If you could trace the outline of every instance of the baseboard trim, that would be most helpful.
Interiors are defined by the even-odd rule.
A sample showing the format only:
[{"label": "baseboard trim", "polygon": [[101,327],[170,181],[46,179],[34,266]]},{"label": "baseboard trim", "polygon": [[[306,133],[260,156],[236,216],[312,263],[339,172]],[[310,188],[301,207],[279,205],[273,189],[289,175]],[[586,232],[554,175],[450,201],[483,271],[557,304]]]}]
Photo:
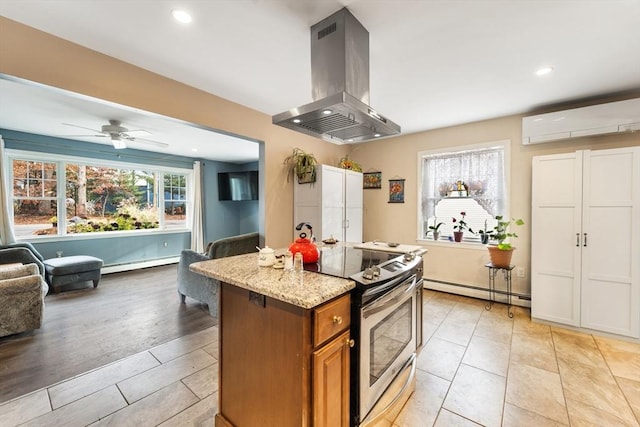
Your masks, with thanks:
[{"label": "baseboard trim", "polygon": [[534,322],[560,328],[591,335],[595,336],[599,336],[633,343],[640,344],[640,338],[638,338],[602,331],[586,328],[564,324],[535,317],[532,316],[531,319]]},{"label": "baseboard trim", "polygon": [[[480,299],[487,300],[489,299],[488,288],[482,287],[435,280],[430,280],[425,278],[423,281],[423,287],[427,289],[445,292],[458,295],[467,296]],[[523,307],[530,307],[530,296],[512,293],[511,304]],[[508,297],[505,291],[500,290],[496,290],[496,302],[504,303],[508,303]]]},{"label": "baseboard trim", "polygon": [[172,257],[138,262],[132,263],[112,265],[107,266],[102,268],[101,273],[106,274],[128,271],[158,266],[164,265],[175,264],[179,262],[180,257],[178,256],[176,257]]}]

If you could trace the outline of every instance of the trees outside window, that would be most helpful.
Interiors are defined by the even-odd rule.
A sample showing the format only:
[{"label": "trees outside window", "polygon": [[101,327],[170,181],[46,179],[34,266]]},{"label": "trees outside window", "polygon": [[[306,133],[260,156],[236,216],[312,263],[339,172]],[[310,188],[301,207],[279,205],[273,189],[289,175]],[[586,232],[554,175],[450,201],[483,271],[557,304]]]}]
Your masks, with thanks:
[{"label": "trees outside window", "polygon": [[[15,156],[11,158],[13,221],[16,238],[30,238],[46,235],[69,235],[78,233],[133,230],[160,228],[185,228],[188,202],[186,194],[189,181],[189,171],[181,172],[134,168],[127,165],[102,165],[59,161],[49,162]],[[164,216],[159,214],[159,206],[163,207]],[[160,193],[158,183],[162,184],[164,191]],[[57,190],[63,188],[63,193]]]},{"label": "trees outside window", "polygon": [[164,195],[164,222],[167,227],[171,227],[184,226],[186,222],[186,207],[187,201],[186,188],[186,176],[183,174],[164,174],[164,181],[163,185]]}]

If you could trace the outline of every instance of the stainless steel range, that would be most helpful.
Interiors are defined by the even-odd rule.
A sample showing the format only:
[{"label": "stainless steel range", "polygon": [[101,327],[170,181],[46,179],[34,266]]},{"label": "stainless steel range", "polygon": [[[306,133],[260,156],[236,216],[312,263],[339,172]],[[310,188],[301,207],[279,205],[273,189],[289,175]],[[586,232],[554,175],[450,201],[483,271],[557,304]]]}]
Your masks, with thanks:
[{"label": "stainless steel range", "polygon": [[415,388],[415,366],[416,350],[422,343],[422,257],[413,253],[403,254],[374,251],[345,246],[323,246],[318,264],[305,265],[305,269],[340,277],[350,278],[356,282],[356,289],[352,292],[351,335],[357,344],[354,348],[351,360],[351,426],[371,426],[382,418],[393,419]]}]

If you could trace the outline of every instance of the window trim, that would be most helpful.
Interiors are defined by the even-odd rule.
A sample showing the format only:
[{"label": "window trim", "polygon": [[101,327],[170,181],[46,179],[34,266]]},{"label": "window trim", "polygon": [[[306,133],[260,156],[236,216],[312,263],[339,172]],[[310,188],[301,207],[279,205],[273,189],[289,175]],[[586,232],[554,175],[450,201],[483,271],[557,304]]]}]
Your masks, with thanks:
[{"label": "window trim", "polygon": [[[193,209],[193,187],[194,173],[192,169],[119,161],[104,159],[93,159],[85,157],[64,155],[15,149],[5,149],[5,170],[10,171],[5,178],[11,204],[13,204],[13,160],[21,160],[57,163],[57,181],[58,189],[63,188],[62,194],[58,190],[56,198],[58,207],[65,206],[66,186],[66,177],[64,173],[59,173],[62,167],[63,172],[66,164],[85,164],[89,166],[108,167],[112,168],[148,170],[157,173],[183,174],[187,177],[186,190],[186,198],[187,214],[184,227],[178,227],[166,228],[164,224],[164,195],[159,193],[158,197],[162,197],[162,208],[158,202],[160,228],[154,229],[113,231],[89,233],[66,233],[66,229],[62,229],[59,234],[34,238],[19,238],[18,241],[39,242],[74,239],[75,240],[108,238],[149,234],[168,234],[190,232],[191,228],[189,212]],[[9,209],[9,214],[12,227],[14,226],[14,214],[13,209]]]},{"label": "window trim", "polygon": [[465,151],[480,150],[495,147],[502,147],[504,152],[504,157],[505,201],[504,205],[506,210],[502,215],[507,218],[510,218],[511,192],[511,139],[502,139],[504,140],[488,141],[474,144],[443,147],[435,149],[425,150],[417,152],[417,176],[416,174],[417,188],[417,212],[416,225],[417,237],[416,241],[421,244],[451,247],[452,243],[457,247],[468,249],[479,248],[484,249],[484,245],[479,242],[460,242],[436,241],[432,239],[427,239],[421,235],[422,227],[422,192],[423,188],[422,179],[422,167],[425,157],[433,155]]}]

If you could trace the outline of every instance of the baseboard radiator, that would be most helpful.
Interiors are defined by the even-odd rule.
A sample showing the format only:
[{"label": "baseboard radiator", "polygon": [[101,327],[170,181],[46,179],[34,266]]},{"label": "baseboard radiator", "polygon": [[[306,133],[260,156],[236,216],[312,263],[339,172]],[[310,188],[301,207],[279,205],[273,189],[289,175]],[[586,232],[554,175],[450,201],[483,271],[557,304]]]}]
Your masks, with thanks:
[{"label": "baseboard radiator", "polygon": [[172,257],[149,260],[129,263],[117,264],[110,265],[104,266],[101,270],[101,274],[107,274],[128,271],[152,267],[164,265],[175,264],[179,263],[180,257]]},{"label": "baseboard radiator", "polygon": [[[488,286],[480,286],[444,281],[435,279],[423,278],[423,287],[427,289],[439,291],[486,300],[489,300],[489,290]],[[526,307],[530,307],[530,295],[512,292],[511,304]],[[496,289],[496,302],[508,303],[508,292],[504,289]]]}]

